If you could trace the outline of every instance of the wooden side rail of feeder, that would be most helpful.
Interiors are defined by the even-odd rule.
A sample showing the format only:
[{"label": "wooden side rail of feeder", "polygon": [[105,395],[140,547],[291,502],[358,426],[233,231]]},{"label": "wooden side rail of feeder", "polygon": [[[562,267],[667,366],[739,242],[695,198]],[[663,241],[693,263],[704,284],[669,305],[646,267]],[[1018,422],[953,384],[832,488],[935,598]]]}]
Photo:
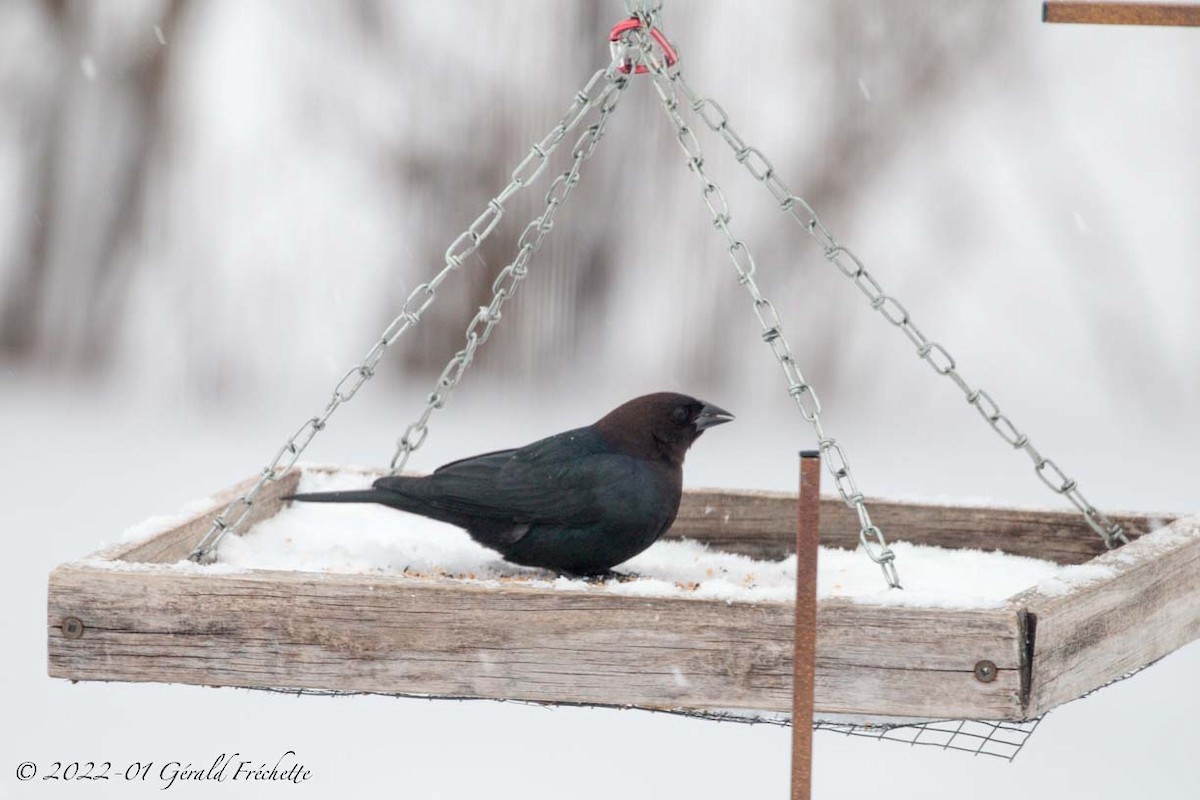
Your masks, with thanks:
[{"label": "wooden side rail of feeder", "polygon": [[1078,23],[1089,24],[1200,27],[1200,4],[1194,3],[1159,2],[1133,2],[1122,0],[1096,2],[1092,0],[1047,0],[1043,5],[1043,21],[1054,23]]},{"label": "wooden side rail of feeder", "polygon": [[[180,565],[226,502],[246,488],[245,482],[215,497],[211,508],[145,542],[119,545],[57,568],[50,575],[48,613],[49,674],[60,678],[460,696],[678,709],[792,710],[793,604],[626,596],[597,590],[573,592],[386,574],[327,574]],[[1007,552],[1109,567],[1112,576],[1059,596],[1027,591],[1001,607],[963,610],[871,605],[838,599],[819,603],[815,689],[817,713],[1021,721],[1072,699],[1200,637],[1200,529],[1195,518],[1116,516],[1129,532],[1165,526],[1110,553],[1076,513],[872,501],[873,517],[895,539],[951,547],[999,547]],[[671,534],[759,557],[781,558],[795,547],[796,495],[752,492],[689,491]],[[837,499],[820,502],[820,536],[824,545],[851,547],[857,543],[857,520]],[[264,490],[253,511],[255,520],[274,515],[299,479],[294,470]]]}]

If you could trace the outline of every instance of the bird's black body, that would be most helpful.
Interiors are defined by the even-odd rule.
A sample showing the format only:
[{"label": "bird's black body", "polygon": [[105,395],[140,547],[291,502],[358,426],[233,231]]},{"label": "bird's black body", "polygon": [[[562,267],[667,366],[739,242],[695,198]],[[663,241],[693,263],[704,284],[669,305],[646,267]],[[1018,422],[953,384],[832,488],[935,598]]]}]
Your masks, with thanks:
[{"label": "bird's black body", "polygon": [[297,495],[291,499],[332,502],[375,502],[463,527],[477,542],[497,551],[509,562],[579,575],[599,574],[645,550],[670,527],[678,510],[682,485],[682,462],[687,449],[705,428],[730,420],[728,412],[683,395],[662,393],[641,397],[624,404],[593,425],[560,433],[518,449],[499,451],[453,462],[424,477],[387,476],[376,480],[371,490]]}]

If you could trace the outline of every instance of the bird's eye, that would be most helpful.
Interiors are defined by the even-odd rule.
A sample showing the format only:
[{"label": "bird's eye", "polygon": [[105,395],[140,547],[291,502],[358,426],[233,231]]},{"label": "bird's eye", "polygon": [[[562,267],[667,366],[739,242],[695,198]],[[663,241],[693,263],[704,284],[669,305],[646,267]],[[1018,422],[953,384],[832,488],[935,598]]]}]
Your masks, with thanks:
[{"label": "bird's eye", "polygon": [[687,408],[681,406],[675,408],[672,413],[672,417],[674,421],[681,424],[686,422],[689,416],[689,413]]}]

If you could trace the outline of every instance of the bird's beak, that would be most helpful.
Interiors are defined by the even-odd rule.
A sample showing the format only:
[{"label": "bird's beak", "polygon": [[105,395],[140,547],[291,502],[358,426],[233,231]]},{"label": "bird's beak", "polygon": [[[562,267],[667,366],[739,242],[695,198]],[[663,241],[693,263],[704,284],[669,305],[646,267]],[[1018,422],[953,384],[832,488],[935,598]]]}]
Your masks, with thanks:
[{"label": "bird's beak", "polygon": [[702,408],[700,413],[693,422],[694,426],[698,432],[704,431],[705,429],[731,421],[734,418],[732,414],[714,405],[706,404]]}]

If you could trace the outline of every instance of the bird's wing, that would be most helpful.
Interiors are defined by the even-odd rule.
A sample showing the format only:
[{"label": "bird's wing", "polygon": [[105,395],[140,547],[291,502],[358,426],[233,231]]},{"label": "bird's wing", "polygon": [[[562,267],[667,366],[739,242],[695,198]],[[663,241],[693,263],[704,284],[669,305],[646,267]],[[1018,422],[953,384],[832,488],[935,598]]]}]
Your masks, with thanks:
[{"label": "bird's wing", "polygon": [[520,449],[499,451],[457,461],[443,466],[426,478],[416,482],[402,478],[382,478],[374,483],[378,487],[412,495],[418,493],[423,502],[454,514],[478,520],[512,525],[517,539],[528,530],[530,524],[552,522],[557,524],[586,525],[602,517],[605,508],[599,495],[605,484],[623,477],[622,457],[605,452],[603,447],[586,428],[553,436]]},{"label": "bird's wing", "polygon": [[434,474],[451,471],[469,470],[477,467],[486,471],[496,466],[502,465],[504,461],[519,450],[515,449],[500,450],[462,459],[445,464],[435,470]]}]

